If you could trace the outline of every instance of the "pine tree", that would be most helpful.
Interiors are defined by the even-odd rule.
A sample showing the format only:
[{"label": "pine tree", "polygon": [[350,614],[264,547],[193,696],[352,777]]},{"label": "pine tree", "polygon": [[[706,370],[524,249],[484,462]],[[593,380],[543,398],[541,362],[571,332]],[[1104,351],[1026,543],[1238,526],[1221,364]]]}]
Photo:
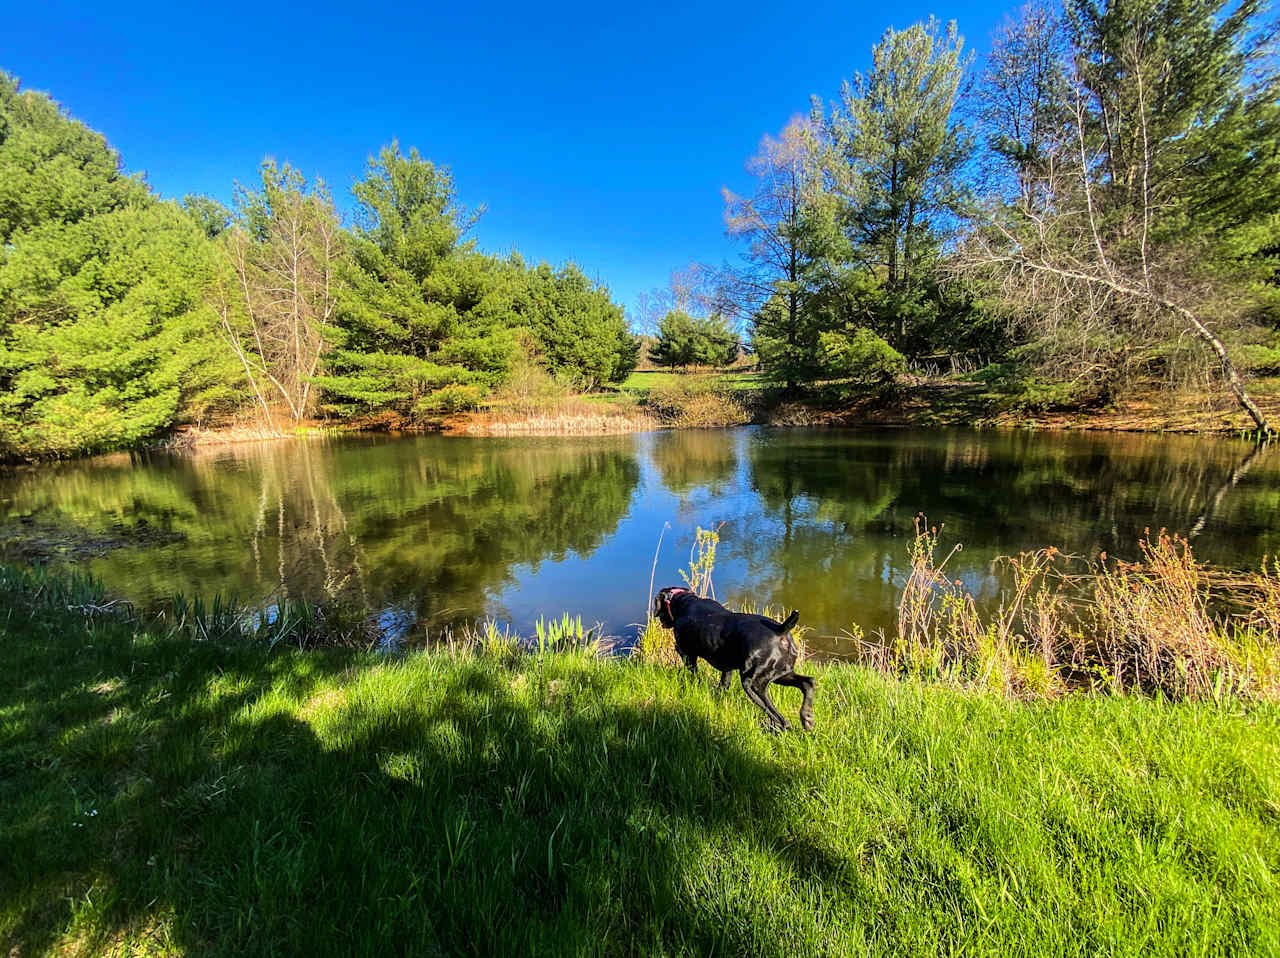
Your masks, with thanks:
[{"label": "pine tree", "polygon": [[925,296],[943,241],[964,201],[960,173],[969,147],[954,111],[961,76],[968,61],[954,23],[943,26],[933,19],[901,31],[889,29],[873,49],[872,69],[843,86],[841,101],[833,110],[829,121],[837,162],[831,176],[843,199],[843,223],[854,263],[883,277],[883,298],[878,325],[898,350],[906,350],[914,326],[936,308]]},{"label": "pine tree", "polygon": [[821,130],[808,118],[794,117],[777,138],[765,136],[756,155],[747,162],[747,170],[757,179],[754,194],[744,198],[724,189],[726,232],[747,244],[743,268],[728,271],[722,301],[750,323],[752,343],[764,371],[791,391],[801,382],[812,379],[820,369],[818,338],[824,327],[825,315],[816,308],[816,296],[822,286],[821,268],[831,234],[833,208],[820,180]]},{"label": "pine tree", "polygon": [[352,188],[359,208],[333,327],[329,332],[333,347],[318,382],[323,391],[325,409],[345,416],[387,410],[410,417],[434,414],[476,404],[507,370],[516,341],[493,321],[480,321],[471,314],[496,282],[500,266],[473,253],[462,237],[481,213],[459,206],[450,170],[436,166],[413,149],[405,156],[395,141],[368,162],[365,177]]},{"label": "pine tree", "polygon": [[717,313],[699,320],[680,310],[671,310],[661,320],[655,341],[649,352],[650,361],[661,367],[711,366],[718,367],[727,366],[737,358],[739,345],[726,320]]},{"label": "pine tree", "polygon": [[139,180],[122,174],[119,157],[100,136],[69,117],[44,95],[19,91],[15,80],[0,74],[0,246],[0,455],[29,457],[76,454],[134,444],[228,402],[239,392],[238,377],[217,347],[214,316],[203,300],[213,269],[212,251],[205,235],[180,208],[154,199]]}]

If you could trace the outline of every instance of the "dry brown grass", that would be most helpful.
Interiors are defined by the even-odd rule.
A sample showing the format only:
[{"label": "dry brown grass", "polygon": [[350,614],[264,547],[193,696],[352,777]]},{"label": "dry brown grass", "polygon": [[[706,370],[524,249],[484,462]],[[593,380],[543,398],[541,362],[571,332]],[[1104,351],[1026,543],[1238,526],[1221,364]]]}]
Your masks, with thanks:
[{"label": "dry brown grass", "polygon": [[541,436],[608,435],[648,431],[658,428],[658,424],[653,418],[635,409],[611,409],[600,404],[583,402],[579,408],[568,402],[563,406],[535,413],[521,414],[510,412],[479,414],[468,418],[460,431],[473,435],[496,436]]},{"label": "dry brown grass", "polygon": [[294,432],[272,426],[270,427],[252,423],[233,424],[212,428],[189,426],[173,434],[165,443],[167,447],[175,449],[186,449],[252,442],[273,441],[294,436]]},{"label": "dry brown grass", "polygon": [[737,396],[716,381],[716,377],[696,374],[678,376],[651,389],[647,401],[647,408],[662,424],[679,428],[723,427],[743,424],[751,420],[751,413]]},{"label": "dry brown grass", "polygon": [[[1092,599],[1085,611],[1092,647],[1084,648],[1088,659],[1097,661],[1117,687],[1158,690],[1174,698],[1217,698],[1228,692],[1254,698],[1280,698],[1280,578],[1264,562],[1261,574],[1248,577],[1211,577],[1193,555],[1189,541],[1162,531],[1139,542],[1141,561],[1108,563],[1104,555],[1093,581]],[[1211,597],[1235,612],[1210,612]]]},{"label": "dry brown grass", "polygon": [[1228,697],[1280,700],[1280,562],[1263,563],[1259,572],[1248,576],[1213,574],[1195,559],[1187,540],[1162,532],[1139,541],[1140,562],[1113,561],[1105,555],[1078,573],[1070,559],[1051,547],[997,560],[1006,577],[1000,605],[985,614],[962,582],[947,575],[946,564],[961,547],[957,545],[939,560],[939,529],[918,516],[908,576],[900,598],[896,634],[874,643],[854,629],[858,659],[883,670],[951,680],[1020,697],[1057,695],[1074,688],[1159,694],[1175,699],[1218,700]]}]

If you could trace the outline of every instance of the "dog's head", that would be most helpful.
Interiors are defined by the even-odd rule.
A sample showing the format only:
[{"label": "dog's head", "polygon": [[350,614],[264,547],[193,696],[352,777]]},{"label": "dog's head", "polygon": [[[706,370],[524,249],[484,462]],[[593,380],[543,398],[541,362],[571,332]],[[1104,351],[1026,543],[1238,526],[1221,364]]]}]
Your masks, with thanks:
[{"label": "dog's head", "polygon": [[677,600],[681,595],[693,595],[688,589],[681,587],[665,587],[654,597],[653,606],[653,614],[665,628],[673,628],[675,619],[672,609],[672,602]]}]

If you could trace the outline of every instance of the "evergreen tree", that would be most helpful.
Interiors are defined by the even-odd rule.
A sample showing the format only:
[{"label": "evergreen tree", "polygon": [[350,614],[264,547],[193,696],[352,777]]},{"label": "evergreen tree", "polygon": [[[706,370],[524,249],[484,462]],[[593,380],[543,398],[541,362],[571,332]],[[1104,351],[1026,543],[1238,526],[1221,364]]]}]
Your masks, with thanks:
[{"label": "evergreen tree", "polygon": [[404,416],[428,415],[476,404],[506,370],[516,341],[492,321],[477,323],[471,314],[494,284],[496,265],[472,252],[460,239],[480,215],[458,205],[451,174],[412,150],[406,156],[394,142],[369,161],[365,177],[352,188],[359,208],[348,262],[344,264],[344,285],[331,334],[334,346],[319,380],[327,409],[347,416],[387,409]]},{"label": "evergreen tree", "polygon": [[141,178],[123,174],[119,155],[109,147],[102,135],[71,119],[53,100],[41,93],[21,90],[17,80],[0,70],[0,208],[0,249],[11,243],[16,233],[55,223],[70,224],[95,214],[111,212],[127,205],[149,203],[151,196]]},{"label": "evergreen tree", "polygon": [[557,271],[544,263],[527,273],[528,297],[520,319],[537,337],[549,371],[581,389],[590,390],[601,384],[622,382],[634,369],[638,358],[638,346],[627,325],[622,307],[613,302],[607,288],[590,280],[575,264],[569,263]]},{"label": "evergreen tree", "polygon": [[1032,342],[1039,365],[1057,378],[1086,384],[1104,395],[1158,372],[1174,381],[1210,359],[1257,426],[1266,429],[1266,417],[1249,396],[1231,358],[1231,329],[1263,317],[1276,306],[1275,287],[1268,289],[1280,217],[1280,74],[1267,56],[1275,25],[1265,21],[1261,3],[1218,0],[1071,0],[1066,8],[1073,84],[1061,130],[1048,140],[1057,150],[1040,168],[1036,194],[1053,202],[1020,201],[991,211],[965,247],[966,259],[980,275],[992,276]]},{"label": "evergreen tree", "polygon": [[737,339],[724,318],[717,313],[699,320],[680,310],[670,310],[660,322],[656,339],[649,352],[649,358],[654,364],[662,367],[719,366],[729,365],[737,358],[739,347]]},{"label": "evergreen tree", "polygon": [[[1134,232],[1133,241],[1156,245],[1206,233],[1222,240],[1273,216],[1280,207],[1280,73],[1271,54],[1276,25],[1264,21],[1266,5],[1260,0],[1109,0],[1068,0],[1067,9],[1079,85],[1087,109],[1086,132],[1101,161],[1097,198],[1111,227]],[[1241,251],[1234,247],[1227,255],[1236,258]]]},{"label": "evergreen tree", "polygon": [[14,456],[69,455],[135,444],[187,417],[197,418],[239,393],[238,376],[217,347],[213,313],[204,305],[204,292],[214,265],[208,239],[181,209],[153,198],[139,180],[122,174],[119,158],[100,136],[69,117],[44,95],[19,91],[15,81],[0,74],[0,271],[0,454]]},{"label": "evergreen tree", "polygon": [[837,162],[831,176],[844,201],[842,219],[853,264],[882,276],[882,298],[875,327],[899,349],[913,351],[912,334],[936,312],[938,305],[926,296],[944,238],[962,204],[961,170],[969,147],[953,110],[966,60],[954,22],[942,27],[934,18],[901,31],[889,29],[873,49],[871,69],[843,87],[840,103],[833,109],[829,124]]},{"label": "evergreen tree", "polygon": [[790,389],[818,374],[820,367],[818,339],[827,318],[815,304],[824,280],[822,271],[832,233],[831,195],[823,189],[818,162],[823,149],[821,130],[807,118],[795,117],[777,137],[763,137],[758,153],[747,162],[747,169],[758,181],[753,195],[745,198],[724,190],[726,228],[729,235],[747,242],[743,268],[726,272],[726,289],[722,299],[751,325],[752,342],[763,370]]}]

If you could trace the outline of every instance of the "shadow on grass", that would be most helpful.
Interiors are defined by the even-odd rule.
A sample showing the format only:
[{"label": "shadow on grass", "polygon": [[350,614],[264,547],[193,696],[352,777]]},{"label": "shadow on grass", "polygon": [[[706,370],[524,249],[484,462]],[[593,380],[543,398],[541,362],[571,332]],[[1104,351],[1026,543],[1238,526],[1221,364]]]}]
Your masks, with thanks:
[{"label": "shadow on grass", "polygon": [[58,627],[13,615],[2,636],[11,671],[0,681],[1,919],[9,947],[31,955],[76,940],[95,952],[119,944],[205,953],[596,953],[677,951],[725,954],[795,952],[795,943],[758,941],[759,929],[706,884],[727,879],[706,861],[734,849],[765,858],[773,872],[837,890],[851,867],[813,835],[786,835],[783,770],[765,757],[747,752],[726,727],[655,696],[614,696],[600,669],[566,660],[537,668],[481,658],[384,665],[344,653],[266,655],[263,651],[133,637],[131,628],[111,621],[87,628],[70,615]]}]

